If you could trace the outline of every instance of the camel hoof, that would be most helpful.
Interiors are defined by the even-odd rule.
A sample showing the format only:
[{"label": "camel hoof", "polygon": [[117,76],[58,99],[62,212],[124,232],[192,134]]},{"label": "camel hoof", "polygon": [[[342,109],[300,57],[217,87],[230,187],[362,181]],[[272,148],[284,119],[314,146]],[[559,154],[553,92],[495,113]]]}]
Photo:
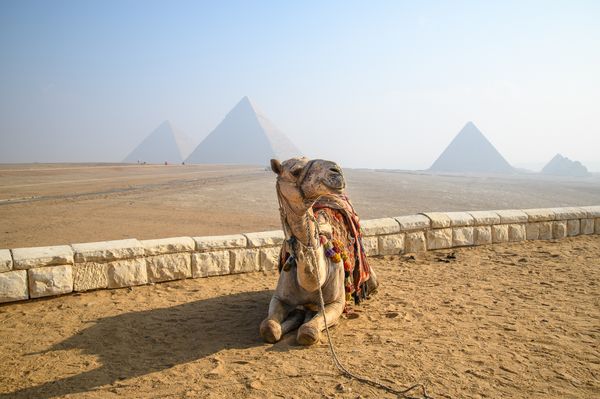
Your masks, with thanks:
[{"label": "camel hoof", "polygon": [[274,343],[278,342],[281,338],[282,332],[280,324],[273,320],[267,319],[261,323],[260,328],[260,335],[266,342],[270,343]]},{"label": "camel hoof", "polygon": [[318,342],[320,338],[320,331],[312,326],[303,325],[298,329],[297,341],[299,344],[309,346],[307,345],[312,345]]}]

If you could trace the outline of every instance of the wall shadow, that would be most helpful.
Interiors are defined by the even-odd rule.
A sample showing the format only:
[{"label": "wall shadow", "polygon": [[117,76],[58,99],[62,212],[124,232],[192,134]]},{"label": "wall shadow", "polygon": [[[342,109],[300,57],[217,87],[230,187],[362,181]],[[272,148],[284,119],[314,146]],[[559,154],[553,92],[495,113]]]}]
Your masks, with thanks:
[{"label": "wall shadow", "polygon": [[264,345],[258,333],[258,326],[266,314],[272,291],[266,290],[255,292],[248,292],[197,301],[167,308],[128,313],[96,320],[93,325],[44,351],[78,350],[85,354],[96,355],[102,366],[76,375],[8,393],[0,394],[0,398],[49,398],[93,390],[100,386],[162,370],[210,356],[223,349],[234,348],[241,349]]}]

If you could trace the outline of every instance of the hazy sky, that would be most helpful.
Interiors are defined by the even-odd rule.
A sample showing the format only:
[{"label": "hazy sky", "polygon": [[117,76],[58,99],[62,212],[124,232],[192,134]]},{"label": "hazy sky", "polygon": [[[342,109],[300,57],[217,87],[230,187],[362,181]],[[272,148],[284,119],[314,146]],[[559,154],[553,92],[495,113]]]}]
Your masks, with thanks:
[{"label": "hazy sky", "polygon": [[249,96],[308,156],[332,159],[351,167],[428,168],[467,121],[472,120],[511,164],[546,162],[557,152],[585,163],[600,163],[600,1],[472,1],[362,1],[239,1],[188,2],[178,1],[5,1],[0,2],[0,162],[61,161],[120,161],[153,129],[167,118],[198,141],[207,135],[245,94]]}]

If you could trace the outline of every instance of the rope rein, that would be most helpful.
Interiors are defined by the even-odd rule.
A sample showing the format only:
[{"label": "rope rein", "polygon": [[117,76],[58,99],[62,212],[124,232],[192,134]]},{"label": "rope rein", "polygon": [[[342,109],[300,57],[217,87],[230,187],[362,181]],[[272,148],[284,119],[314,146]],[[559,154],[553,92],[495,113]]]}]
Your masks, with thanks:
[{"label": "rope rein", "polygon": [[[403,390],[399,390],[384,384],[380,382],[361,375],[356,374],[350,371],[342,364],[337,355],[331,336],[329,329],[325,312],[325,305],[321,286],[319,283],[318,287],[320,306],[320,310],[322,315],[331,356],[336,367],[341,373],[347,377],[400,396],[400,397],[408,399],[418,399],[408,395],[408,393],[418,388],[422,388],[422,399],[434,399],[429,396],[425,387],[423,384],[415,384]],[[315,224],[315,235],[318,235],[318,225],[313,216],[312,220]],[[320,274],[318,266],[317,269],[317,280],[320,281]],[[309,224],[307,224],[307,236],[310,237]],[[310,241],[308,247],[312,248]]]}]

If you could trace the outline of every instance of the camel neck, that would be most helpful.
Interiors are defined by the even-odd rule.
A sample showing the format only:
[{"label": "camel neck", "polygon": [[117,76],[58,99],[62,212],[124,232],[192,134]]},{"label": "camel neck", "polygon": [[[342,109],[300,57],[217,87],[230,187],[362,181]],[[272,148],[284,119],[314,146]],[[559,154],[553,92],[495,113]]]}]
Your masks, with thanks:
[{"label": "camel neck", "polygon": [[308,247],[317,247],[319,243],[316,234],[317,227],[314,221],[314,215],[311,207],[301,214],[288,214],[286,218],[287,223],[291,231],[291,233],[299,242]]}]

